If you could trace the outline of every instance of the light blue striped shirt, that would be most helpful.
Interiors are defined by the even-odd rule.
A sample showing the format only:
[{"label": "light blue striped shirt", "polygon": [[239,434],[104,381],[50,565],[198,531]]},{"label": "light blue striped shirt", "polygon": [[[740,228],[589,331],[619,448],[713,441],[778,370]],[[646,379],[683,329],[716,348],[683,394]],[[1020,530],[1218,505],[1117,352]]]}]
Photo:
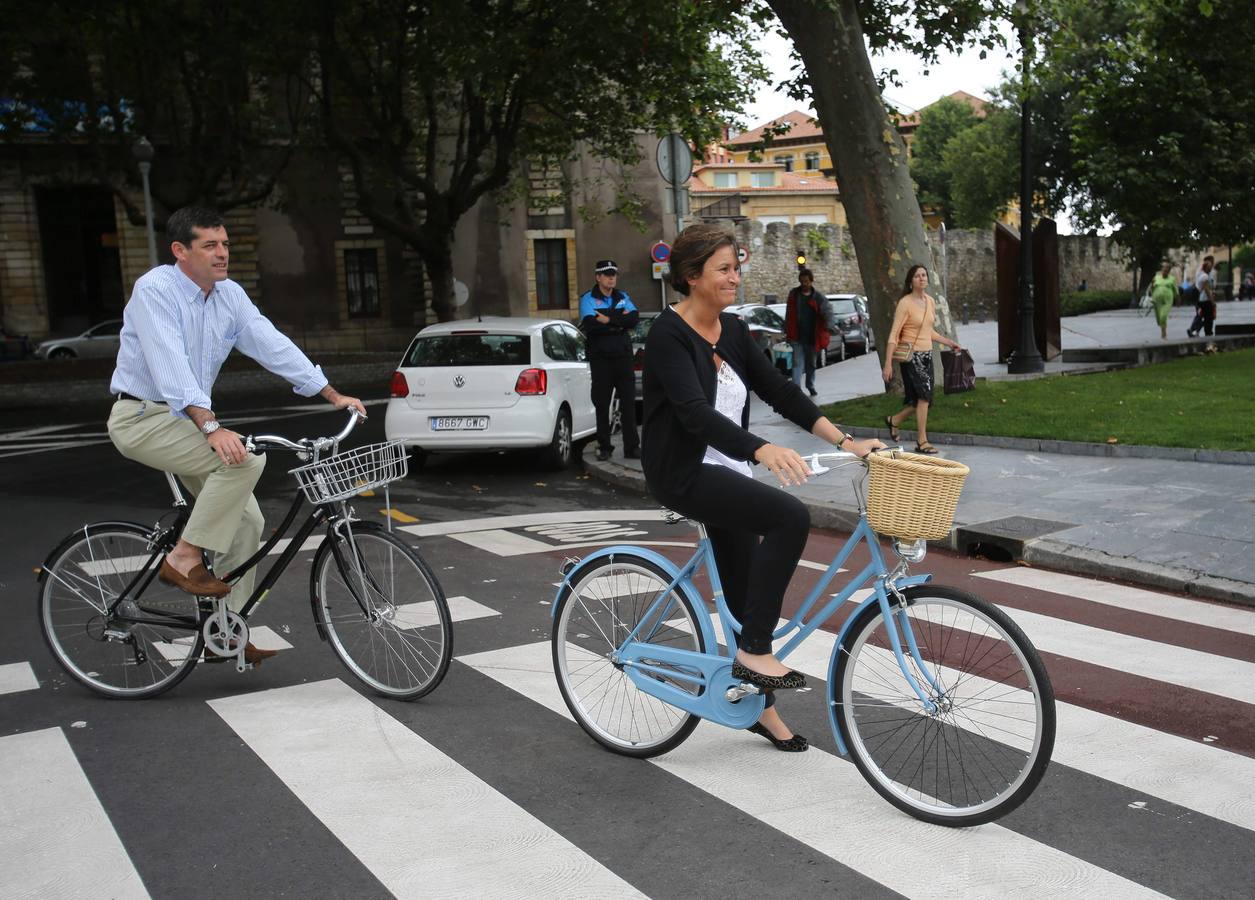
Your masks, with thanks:
[{"label": "light blue striped shirt", "polygon": [[162,265],[151,270],[136,280],[130,300],[125,307],[117,364],[110,385],[111,394],[126,393],[138,398],[165,401],[175,416],[186,418],[185,407],[194,406],[212,410],[212,389],[221,367],[234,347],[293,385],[296,394],[309,397],[319,393],[329,382],[320,370],[258,310],[240,285],[229,279],[217,283],[208,296],[175,265]]}]

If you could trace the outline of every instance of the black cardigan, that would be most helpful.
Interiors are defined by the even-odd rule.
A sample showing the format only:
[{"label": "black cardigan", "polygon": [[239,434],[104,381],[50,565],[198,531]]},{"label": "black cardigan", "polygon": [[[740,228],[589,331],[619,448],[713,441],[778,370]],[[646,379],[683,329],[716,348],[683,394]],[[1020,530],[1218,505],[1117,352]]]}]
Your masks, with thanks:
[{"label": "black cardigan", "polygon": [[720,314],[721,336],[714,348],[670,308],[659,316],[648,333],[644,363],[642,463],[647,483],[653,492],[684,493],[701,465],[708,445],[734,459],[751,461],[758,448],[769,442],[748,431],[750,403],[748,396],[739,427],[713,407],[717,389],[717,375],[713,358],[715,351],[740,377],[747,387],[781,414],[809,433],[822,413],[795,383],[781,374],[754,341],[744,321],[731,313]]}]

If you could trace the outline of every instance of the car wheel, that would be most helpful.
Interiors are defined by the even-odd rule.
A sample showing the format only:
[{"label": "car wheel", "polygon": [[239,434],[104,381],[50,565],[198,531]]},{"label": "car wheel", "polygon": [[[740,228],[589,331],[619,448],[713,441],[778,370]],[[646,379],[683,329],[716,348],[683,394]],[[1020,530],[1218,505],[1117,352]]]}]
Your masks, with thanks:
[{"label": "car wheel", "polygon": [[75,353],[68,348],[62,347],[52,350],[47,357],[51,360],[65,360],[75,358]]},{"label": "car wheel", "polygon": [[429,452],[419,447],[414,447],[411,456],[411,472],[416,475],[423,474],[430,455]]},{"label": "car wheel", "polygon": [[573,457],[573,446],[571,420],[569,412],[564,408],[559,411],[550,444],[542,452],[542,462],[548,468],[559,470],[569,466]]}]

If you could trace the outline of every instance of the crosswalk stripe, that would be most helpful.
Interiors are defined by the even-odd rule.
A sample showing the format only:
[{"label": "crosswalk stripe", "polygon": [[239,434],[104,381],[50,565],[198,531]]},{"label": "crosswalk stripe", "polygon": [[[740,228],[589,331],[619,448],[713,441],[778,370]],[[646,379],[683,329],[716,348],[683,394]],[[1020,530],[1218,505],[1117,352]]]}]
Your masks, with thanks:
[{"label": "crosswalk stripe", "polygon": [[[704,724],[676,750],[649,762],[861,873],[907,896],[1157,897],[1162,895],[1090,863],[995,824],[969,829],[946,829],[917,821],[894,809],[871,790],[854,767],[814,747],[806,753],[780,755],[771,766],[762,766],[758,745],[738,740],[718,726]],[[550,643],[542,642],[459,657],[460,661],[569,720],[571,716],[559,694],[552,669]],[[916,859],[945,860],[945,865],[917,865],[885,850],[889,847],[910,847]]]},{"label": "crosswalk stripe", "polygon": [[1065,595],[1134,612],[1153,615],[1248,635],[1255,635],[1255,609],[1210,603],[1130,586],[1100,581],[1069,574],[1025,567],[1016,567],[973,574],[980,578],[1041,591]]},{"label": "crosswalk stripe", "polygon": [[338,679],[213,700],[208,703],[335,836],[397,897],[427,897],[641,896],[629,884]]},{"label": "crosswalk stripe", "polygon": [[[1172,735],[1071,704],[1056,700],[1056,739],[1052,760],[1058,763],[1248,829],[1255,830],[1255,760],[1214,746]],[[813,678],[826,679],[836,635],[818,629],[787,658],[788,665]],[[712,615],[712,626],[719,635],[718,615]],[[888,665],[897,666],[887,650]]]},{"label": "crosswalk stripe", "polygon": [[558,549],[555,545],[545,543],[505,530],[481,530],[451,534],[448,536],[471,546],[504,557],[542,552]]},{"label": "crosswalk stripe", "polygon": [[538,525],[565,524],[583,521],[601,521],[662,522],[666,514],[662,509],[656,507],[651,509],[625,510],[585,510],[539,513],[477,518],[411,526],[403,526],[401,530],[419,537],[440,536],[469,531],[497,530]]},{"label": "crosswalk stripe", "polygon": [[3,890],[9,898],[147,898],[149,894],[60,727],[0,737],[0,798],[0,835],[4,836]]},{"label": "crosswalk stripe", "polygon": [[39,684],[33,670],[28,662],[15,663],[0,665],[0,695],[25,691],[39,688]]}]

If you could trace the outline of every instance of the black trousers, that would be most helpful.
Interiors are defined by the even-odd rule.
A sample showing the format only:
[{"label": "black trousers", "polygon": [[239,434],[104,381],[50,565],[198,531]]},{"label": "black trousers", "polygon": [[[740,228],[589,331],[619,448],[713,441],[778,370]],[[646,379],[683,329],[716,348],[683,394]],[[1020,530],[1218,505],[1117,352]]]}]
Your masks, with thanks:
[{"label": "black trousers", "polygon": [[591,380],[591,397],[596,413],[596,439],[599,447],[608,450],[611,446],[610,406],[612,390],[618,392],[624,452],[638,452],[640,443],[635,420],[635,379],[631,356],[590,360]]},{"label": "black trousers", "polygon": [[1212,336],[1216,310],[1214,302],[1210,301],[1202,301],[1196,305],[1196,314],[1188,330],[1192,333],[1204,332],[1208,336]]},{"label": "black trousers", "polygon": [[772,652],[771,635],[780,616],[784,595],[805,546],[810,527],[809,513],[803,503],[794,495],[721,466],[702,464],[688,491],[678,495],[654,491],[659,500],[673,510],[706,524],[728,608],[743,626],[738,647],[753,655]]}]

